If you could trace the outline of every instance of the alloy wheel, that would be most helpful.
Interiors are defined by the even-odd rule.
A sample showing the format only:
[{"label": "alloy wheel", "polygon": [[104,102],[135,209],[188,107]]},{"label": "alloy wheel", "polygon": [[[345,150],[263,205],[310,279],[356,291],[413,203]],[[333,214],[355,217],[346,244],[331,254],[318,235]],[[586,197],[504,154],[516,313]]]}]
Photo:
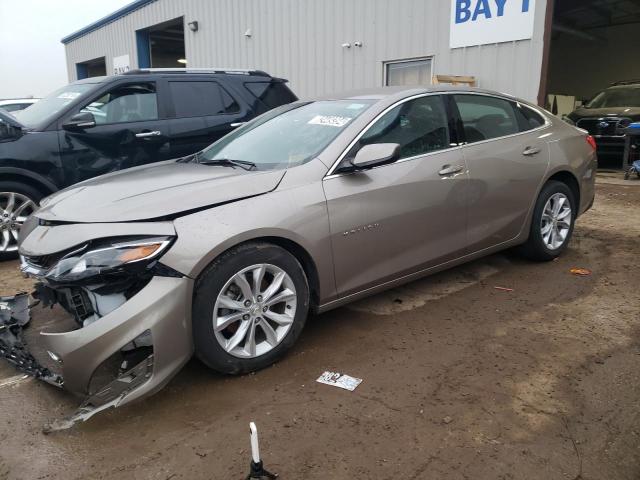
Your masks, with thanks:
[{"label": "alloy wheel", "polygon": [[556,193],[548,199],[543,210],[541,221],[541,235],[544,243],[549,250],[556,250],[564,244],[571,229],[572,215],[571,203],[566,195],[562,193]]},{"label": "alloy wheel", "polygon": [[17,244],[19,231],[22,226],[30,214],[32,214],[36,207],[35,202],[25,195],[15,192],[0,192],[0,253],[16,252],[18,248]]},{"label": "alloy wheel", "polygon": [[229,279],[219,293],[213,311],[213,326],[216,339],[225,351],[231,355],[242,358],[253,358],[261,356],[269,352],[279,345],[291,328],[295,317],[297,302],[297,295],[293,279],[282,268],[269,264],[258,264],[242,269]]}]

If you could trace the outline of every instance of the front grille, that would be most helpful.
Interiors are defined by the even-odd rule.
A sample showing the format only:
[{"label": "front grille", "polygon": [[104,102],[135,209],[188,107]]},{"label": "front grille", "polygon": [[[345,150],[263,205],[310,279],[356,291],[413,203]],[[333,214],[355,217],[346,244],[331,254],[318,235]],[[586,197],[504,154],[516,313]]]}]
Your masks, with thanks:
[{"label": "front grille", "polygon": [[587,118],[578,120],[576,125],[580,128],[587,130],[591,135],[600,136],[623,136],[624,132],[620,131],[631,123],[631,118],[621,117],[602,117],[600,118]]}]

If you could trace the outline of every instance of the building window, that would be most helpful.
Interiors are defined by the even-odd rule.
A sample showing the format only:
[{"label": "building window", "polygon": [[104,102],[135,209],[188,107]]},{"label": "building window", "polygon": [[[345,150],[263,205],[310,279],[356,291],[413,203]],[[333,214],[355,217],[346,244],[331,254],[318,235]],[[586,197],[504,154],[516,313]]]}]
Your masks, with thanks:
[{"label": "building window", "polygon": [[413,60],[389,62],[385,63],[385,86],[406,86],[429,85],[432,83],[432,58],[422,58]]}]

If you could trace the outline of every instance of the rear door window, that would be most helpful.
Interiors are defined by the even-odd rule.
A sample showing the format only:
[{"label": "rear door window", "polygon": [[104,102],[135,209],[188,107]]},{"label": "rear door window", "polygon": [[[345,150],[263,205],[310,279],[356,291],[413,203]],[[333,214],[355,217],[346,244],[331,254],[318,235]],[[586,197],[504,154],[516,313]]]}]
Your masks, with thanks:
[{"label": "rear door window", "polygon": [[297,97],[293,94],[285,84],[280,82],[246,82],[245,86],[253,95],[264,103],[269,109],[296,101]]},{"label": "rear door window", "polygon": [[483,95],[462,95],[453,95],[461,117],[467,144],[506,136],[519,133],[520,129],[513,103],[507,100]]},{"label": "rear door window", "polygon": [[232,96],[221,87],[218,83],[209,81],[170,81],[169,84],[174,106],[175,116],[179,118],[211,116],[238,112],[240,110],[238,104]]}]

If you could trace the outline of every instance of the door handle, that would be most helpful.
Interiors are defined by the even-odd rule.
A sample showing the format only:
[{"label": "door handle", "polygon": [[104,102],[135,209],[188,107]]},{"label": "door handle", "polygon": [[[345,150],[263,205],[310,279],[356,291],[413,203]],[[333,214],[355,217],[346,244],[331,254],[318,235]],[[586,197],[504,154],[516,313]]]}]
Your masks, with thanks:
[{"label": "door handle", "polygon": [[448,176],[456,174],[461,172],[464,170],[464,166],[460,165],[453,165],[455,166],[448,165],[444,165],[440,171],[437,173],[441,176]]},{"label": "door handle", "polygon": [[159,131],[152,131],[148,132],[143,132],[135,134],[136,137],[139,138],[146,138],[158,136],[160,136],[163,134]]},{"label": "door handle", "polygon": [[236,128],[246,124],[248,122],[234,122],[236,123],[231,123],[230,126],[232,128]]},{"label": "door handle", "polygon": [[541,152],[541,149],[536,147],[526,147],[522,154],[526,156],[532,156],[537,154]]}]

